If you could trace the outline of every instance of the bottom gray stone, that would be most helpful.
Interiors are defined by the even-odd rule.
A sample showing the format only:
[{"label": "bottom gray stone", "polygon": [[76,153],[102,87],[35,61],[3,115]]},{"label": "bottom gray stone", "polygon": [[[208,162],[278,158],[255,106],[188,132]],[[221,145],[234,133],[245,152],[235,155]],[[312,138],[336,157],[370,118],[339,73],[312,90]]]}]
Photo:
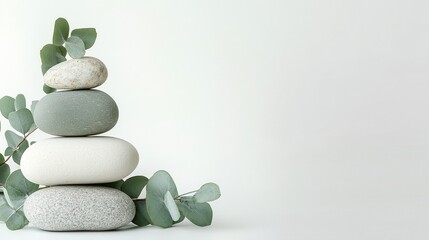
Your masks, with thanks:
[{"label": "bottom gray stone", "polygon": [[51,231],[95,231],[112,230],[123,226],[131,222],[135,215],[135,206],[131,198],[123,192],[112,188],[95,186],[52,186],[38,191],[29,196],[24,205],[24,212],[30,223],[41,229]]}]

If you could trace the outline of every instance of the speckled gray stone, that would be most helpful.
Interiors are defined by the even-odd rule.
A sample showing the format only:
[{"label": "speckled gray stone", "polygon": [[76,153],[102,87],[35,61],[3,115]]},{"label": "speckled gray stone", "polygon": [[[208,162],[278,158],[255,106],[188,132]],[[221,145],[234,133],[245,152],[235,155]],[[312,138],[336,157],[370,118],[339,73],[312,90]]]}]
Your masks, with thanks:
[{"label": "speckled gray stone", "polygon": [[39,129],[46,133],[58,136],[81,136],[94,135],[106,132],[113,128],[118,121],[119,111],[116,103],[109,95],[101,91],[95,90],[71,90],[69,91],[61,91],[52,93],[47,95],[40,100],[36,106],[34,113],[34,120]]},{"label": "speckled gray stone", "polygon": [[101,85],[106,81],[108,74],[107,69],[103,62],[96,58],[92,57],[85,57],[77,59],[73,59],[66,61],[60,63],[54,66],[47,71],[44,76],[44,80],[45,84],[51,87],[59,89],[85,89],[94,88]]},{"label": "speckled gray stone", "polygon": [[51,231],[98,231],[115,229],[125,225],[131,222],[135,215],[135,206],[131,198],[121,191],[112,188],[93,186],[57,186],[39,190],[28,197],[24,205],[24,212],[31,224],[41,229]]}]

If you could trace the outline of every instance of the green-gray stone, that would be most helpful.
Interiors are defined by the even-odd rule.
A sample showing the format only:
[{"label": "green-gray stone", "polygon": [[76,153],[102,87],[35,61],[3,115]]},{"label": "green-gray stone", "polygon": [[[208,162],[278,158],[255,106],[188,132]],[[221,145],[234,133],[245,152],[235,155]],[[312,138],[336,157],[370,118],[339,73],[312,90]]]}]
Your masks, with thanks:
[{"label": "green-gray stone", "polygon": [[55,92],[47,95],[40,100],[37,105],[34,112],[34,120],[39,129],[49,134],[59,136],[83,136],[99,134],[106,132],[113,128],[118,121],[119,113],[117,105],[113,99],[107,94],[98,90],[73,90],[71,91],[65,91]]}]

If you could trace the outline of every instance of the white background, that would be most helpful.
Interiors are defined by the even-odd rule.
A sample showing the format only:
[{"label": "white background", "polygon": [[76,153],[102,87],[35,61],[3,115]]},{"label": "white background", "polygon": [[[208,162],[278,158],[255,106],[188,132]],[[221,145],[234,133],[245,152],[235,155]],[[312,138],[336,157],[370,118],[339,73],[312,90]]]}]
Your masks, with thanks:
[{"label": "white background", "polygon": [[[214,219],[212,226],[202,229],[186,222],[169,229],[151,227],[122,231],[94,233],[49,233],[30,227],[17,232],[9,232],[4,225],[0,225],[1,239],[245,239],[385,239],[412,240],[429,238],[429,117],[427,104],[429,99],[429,5],[428,1],[367,0],[355,1],[313,0],[279,1],[100,1],[14,1],[0,0],[0,96],[25,93],[28,99],[39,99],[43,96],[39,52],[42,46],[51,41],[53,23],[58,16],[68,18],[71,28],[96,27],[99,37],[87,55],[98,57],[109,67],[109,79],[99,89],[109,93],[117,102],[120,109],[119,123],[107,135],[123,138],[135,145],[141,156],[140,164],[133,174],[152,175],[158,168],[170,171],[181,193],[195,189],[205,182],[213,181],[220,185],[223,197],[213,203]],[[31,140],[39,140],[50,136],[38,132]],[[3,121],[3,132],[8,125]]]}]

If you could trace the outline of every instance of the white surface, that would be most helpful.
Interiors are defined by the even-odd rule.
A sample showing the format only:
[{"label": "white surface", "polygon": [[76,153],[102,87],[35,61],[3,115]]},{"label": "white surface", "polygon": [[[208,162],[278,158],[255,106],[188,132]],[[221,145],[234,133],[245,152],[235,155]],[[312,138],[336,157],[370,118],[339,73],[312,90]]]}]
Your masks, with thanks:
[{"label": "white surface", "polygon": [[[224,195],[214,205],[214,222],[210,228],[200,228],[185,224],[169,229],[151,227],[126,231],[99,233],[48,233],[29,228],[13,233],[0,228],[2,238],[61,239],[243,239],[378,239],[418,240],[429,238],[429,206],[429,130],[428,125],[429,25],[428,2],[420,0],[403,1],[391,0],[333,1],[304,0],[300,1],[92,1],[1,1],[0,6],[1,83],[0,94],[14,95],[21,92],[32,99],[40,98],[42,81],[38,51],[51,37],[54,19],[65,16],[73,27],[97,27],[98,40],[88,54],[100,58],[109,68],[109,78],[101,88],[116,100],[120,109],[120,118],[117,126],[106,134],[120,137],[134,144],[140,153],[141,163],[134,173],[150,176],[158,169],[168,170],[176,181],[180,192],[192,190],[209,181],[218,182]],[[32,139],[46,138],[42,133]]]},{"label": "white surface", "polygon": [[56,137],[38,141],[24,152],[21,161],[21,167],[23,175],[29,180],[37,184],[46,185],[81,184],[104,183],[117,181],[126,177],[135,170],[139,162],[139,155],[134,146],[125,140],[109,137],[94,136],[90,137]]}]

